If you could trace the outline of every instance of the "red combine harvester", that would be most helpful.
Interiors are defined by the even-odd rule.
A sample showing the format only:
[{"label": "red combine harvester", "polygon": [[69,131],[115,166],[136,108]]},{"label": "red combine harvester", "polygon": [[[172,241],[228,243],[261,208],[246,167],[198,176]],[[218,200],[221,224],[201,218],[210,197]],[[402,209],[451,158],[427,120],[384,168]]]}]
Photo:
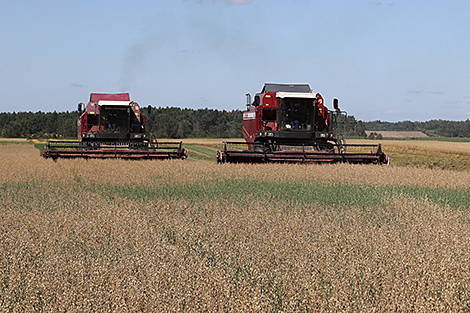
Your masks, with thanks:
[{"label": "red combine harvester", "polygon": [[[388,157],[382,150],[380,144],[346,144],[340,129],[345,127],[346,112],[339,110],[337,98],[333,100],[334,111],[330,111],[324,106],[322,96],[318,93],[314,94],[308,84],[299,84],[291,85],[270,83],[265,85],[261,92],[255,95],[253,103],[251,99],[251,95],[247,93],[247,110],[243,114],[243,135],[246,142],[224,142],[224,150],[218,152],[217,159],[218,163],[267,163],[271,162],[288,163],[302,163],[306,162],[323,163],[336,163],[340,162],[359,163],[388,164]],[[361,150],[373,148],[367,152]]]},{"label": "red combine harvester", "polygon": [[89,103],[85,106],[82,102],[77,106],[80,116],[78,122],[78,140],[52,140],[48,141],[43,153],[43,158],[111,158],[134,159],[183,159],[187,157],[187,152],[180,142],[163,142],[151,141],[146,137],[145,130],[146,120],[140,109],[139,105],[135,102],[131,101],[128,93],[112,94],[105,94],[91,93]]}]

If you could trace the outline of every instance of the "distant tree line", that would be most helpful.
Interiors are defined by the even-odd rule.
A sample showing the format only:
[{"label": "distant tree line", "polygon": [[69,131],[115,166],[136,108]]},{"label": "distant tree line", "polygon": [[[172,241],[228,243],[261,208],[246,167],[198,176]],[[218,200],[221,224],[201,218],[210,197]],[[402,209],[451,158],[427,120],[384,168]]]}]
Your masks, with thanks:
[{"label": "distant tree line", "polygon": [[372,131],[420,131],[429,136],[440,137],[470,137],[470,120],[468,119],[464,121],[431,120],[424,122],[413,122],[409,121],[395,122],[386,122],[378,120],[364,123],[366,129]]},{"label": "distant tree line", "polygon": [[[353,115],[348,115],[346,116],[338,116],[336,119],[336,128],[337,132],[341,134],[346,137],[366,137],[366,129],[364,124],[362,121],[358,121]],[[334,123],[335,121],[331,121]]]},{"label": "distant tree line", "polygon": [[[242,120],[243,116],[241,110],[226,111],[222,111],[210,109],[184,109],[172,107],[160,108],[152,108],[149,115],[147,108],[143,108],[142,112],[146,118],[148,134],[152,137],[159,138],[183,138],[198,137],[231,138],[242,137]],[[27,138],[50,138],[73,137],[77,137],[77,122],[79,115],[77,111],[71,112],[42,112],[38,112],[0,113],[0,137]]]},{"label": "distant tree line", "polygon": [[29,137],[72,137],[77,136],[77,128],[78,112],[63,112],[59,113],[55,112],[49,112],[45,113],[40,111],[34,113],[30,112],[8,113],[0,113],[0,137],[20,138]]},{"label": "distant tree line", "polygon": [[[147,131],[150,136],[156,138],[188,138],[195,137],[232,138],[242,137],[242,123],[243,115],[241,110],[224,111],[209,109],[183,109],[175,107],[152,107],[149,114],[147,108],[143,108],[142,112],[146,118],[147,124]],[[77,137],[77,120],[79,116],[77,111],[69,112],[40,112],[0,113],[0,137],[19,137],[28,138],[43,137],[50,138]],[[338,131],[349,137],[366,137],[366,129],[374,131],[387,130],[416,130],[423,131],[430,135],[453,137],[465,136],[470,137],[470,124],[468,120],[464,122],[435,121],[425,122],[403,122],[393,123],[377,121],[371,122],[358,121],[354,116],[338,118]]]},{"label": "distant tree line", "polygon": [[242,122],[243,116],[242,111],[238,110],[228,111],[222,111],[211,109],[184,109],[173,107],[168,107],[164,108],[161,107],[157,108],[152,108],[149,115],[146,109],[143,112],[147,119],[147,130],[151,137],[158,138],[189,138],[194,137],[233,138],[242,137]]}]

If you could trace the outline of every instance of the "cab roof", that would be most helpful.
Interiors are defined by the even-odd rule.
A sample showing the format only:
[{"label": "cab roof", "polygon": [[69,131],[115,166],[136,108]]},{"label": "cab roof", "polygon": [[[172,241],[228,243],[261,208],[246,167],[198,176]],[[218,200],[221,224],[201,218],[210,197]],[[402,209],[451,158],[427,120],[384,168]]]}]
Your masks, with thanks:
[{"label": "cab roof", "polygon": [[95,93],[91,93],[90,96],[90,102],[107,101],[130,101],[130,97],[129,93],[119,93],[113,94]]},{"label": "cab roof", "polygon": [[309,85],[307,84],[283,84],[269,83],[265,83],[265,84],[261,92],[262,93],[284,92],[310,93],[312,91]]}]

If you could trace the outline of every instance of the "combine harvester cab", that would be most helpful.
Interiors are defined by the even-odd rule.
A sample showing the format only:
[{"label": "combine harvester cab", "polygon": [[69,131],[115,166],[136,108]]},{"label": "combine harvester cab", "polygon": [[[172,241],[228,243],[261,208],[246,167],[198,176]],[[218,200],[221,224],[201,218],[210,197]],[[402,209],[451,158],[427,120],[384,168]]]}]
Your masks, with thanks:
[{"label": "combine harvester cab", "polygon": [[217,153],[217,161],[221,163],[268,163],[272,162],[287,163],[338,163],[343,162],[365,164],[388,164],[388,157],[382,150],[380,144],[346,144],[343,135],[340,130],[346,126],[347,117],[346,112],[339,110],[337,98],[333,100],[334,111],[328,110],[324,105],[322,96],[318,93],[313,93],[309,85],[305,84],[288,85],[284,84],[266,84],[261,92],[255,95],[253,103],[251,99],[251,95],[247,93],[247,110],[243,114],[243,135],[246,142],[224,142],[224,150]]},{"label": "combine harvester cab", "polygon": [[112,94],[105,94],[91,93],[89,103],[85,106],[82,102],[77,106],[80,116],[78,120],[78,140],[51,140],[47,142],[42,157],[55,159],[60,158],[117,158],[138,160],[143,159],[183,159],[187,157],[187,152],[180,142],[159,142],[155,140],[151,141],[147,138],[145,131],[146,121],[144,116],[141,112],[138,103],[131,101],[128,93]]}]

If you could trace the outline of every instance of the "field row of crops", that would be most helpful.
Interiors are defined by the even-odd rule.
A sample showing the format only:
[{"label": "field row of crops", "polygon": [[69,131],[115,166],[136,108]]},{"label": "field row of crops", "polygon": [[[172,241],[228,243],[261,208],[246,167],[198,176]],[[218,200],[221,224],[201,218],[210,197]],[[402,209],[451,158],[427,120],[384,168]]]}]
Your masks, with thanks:
[{"label": "field row of crops", "polygon": [[[461,311],[470,309],[470,172],[456,166],[451,170],[430,166],[375,166],[349,165],[215,164],[202,158],[182,161],[65,160],[44,160],[32,144],[0,144],[0,156],[4,162],[0,170],[0,311],[7,311],[299,311]],[[215,143],[194,143],[188,149],[211,155]],[[406,144],[389,148],[406,160]]]}]

